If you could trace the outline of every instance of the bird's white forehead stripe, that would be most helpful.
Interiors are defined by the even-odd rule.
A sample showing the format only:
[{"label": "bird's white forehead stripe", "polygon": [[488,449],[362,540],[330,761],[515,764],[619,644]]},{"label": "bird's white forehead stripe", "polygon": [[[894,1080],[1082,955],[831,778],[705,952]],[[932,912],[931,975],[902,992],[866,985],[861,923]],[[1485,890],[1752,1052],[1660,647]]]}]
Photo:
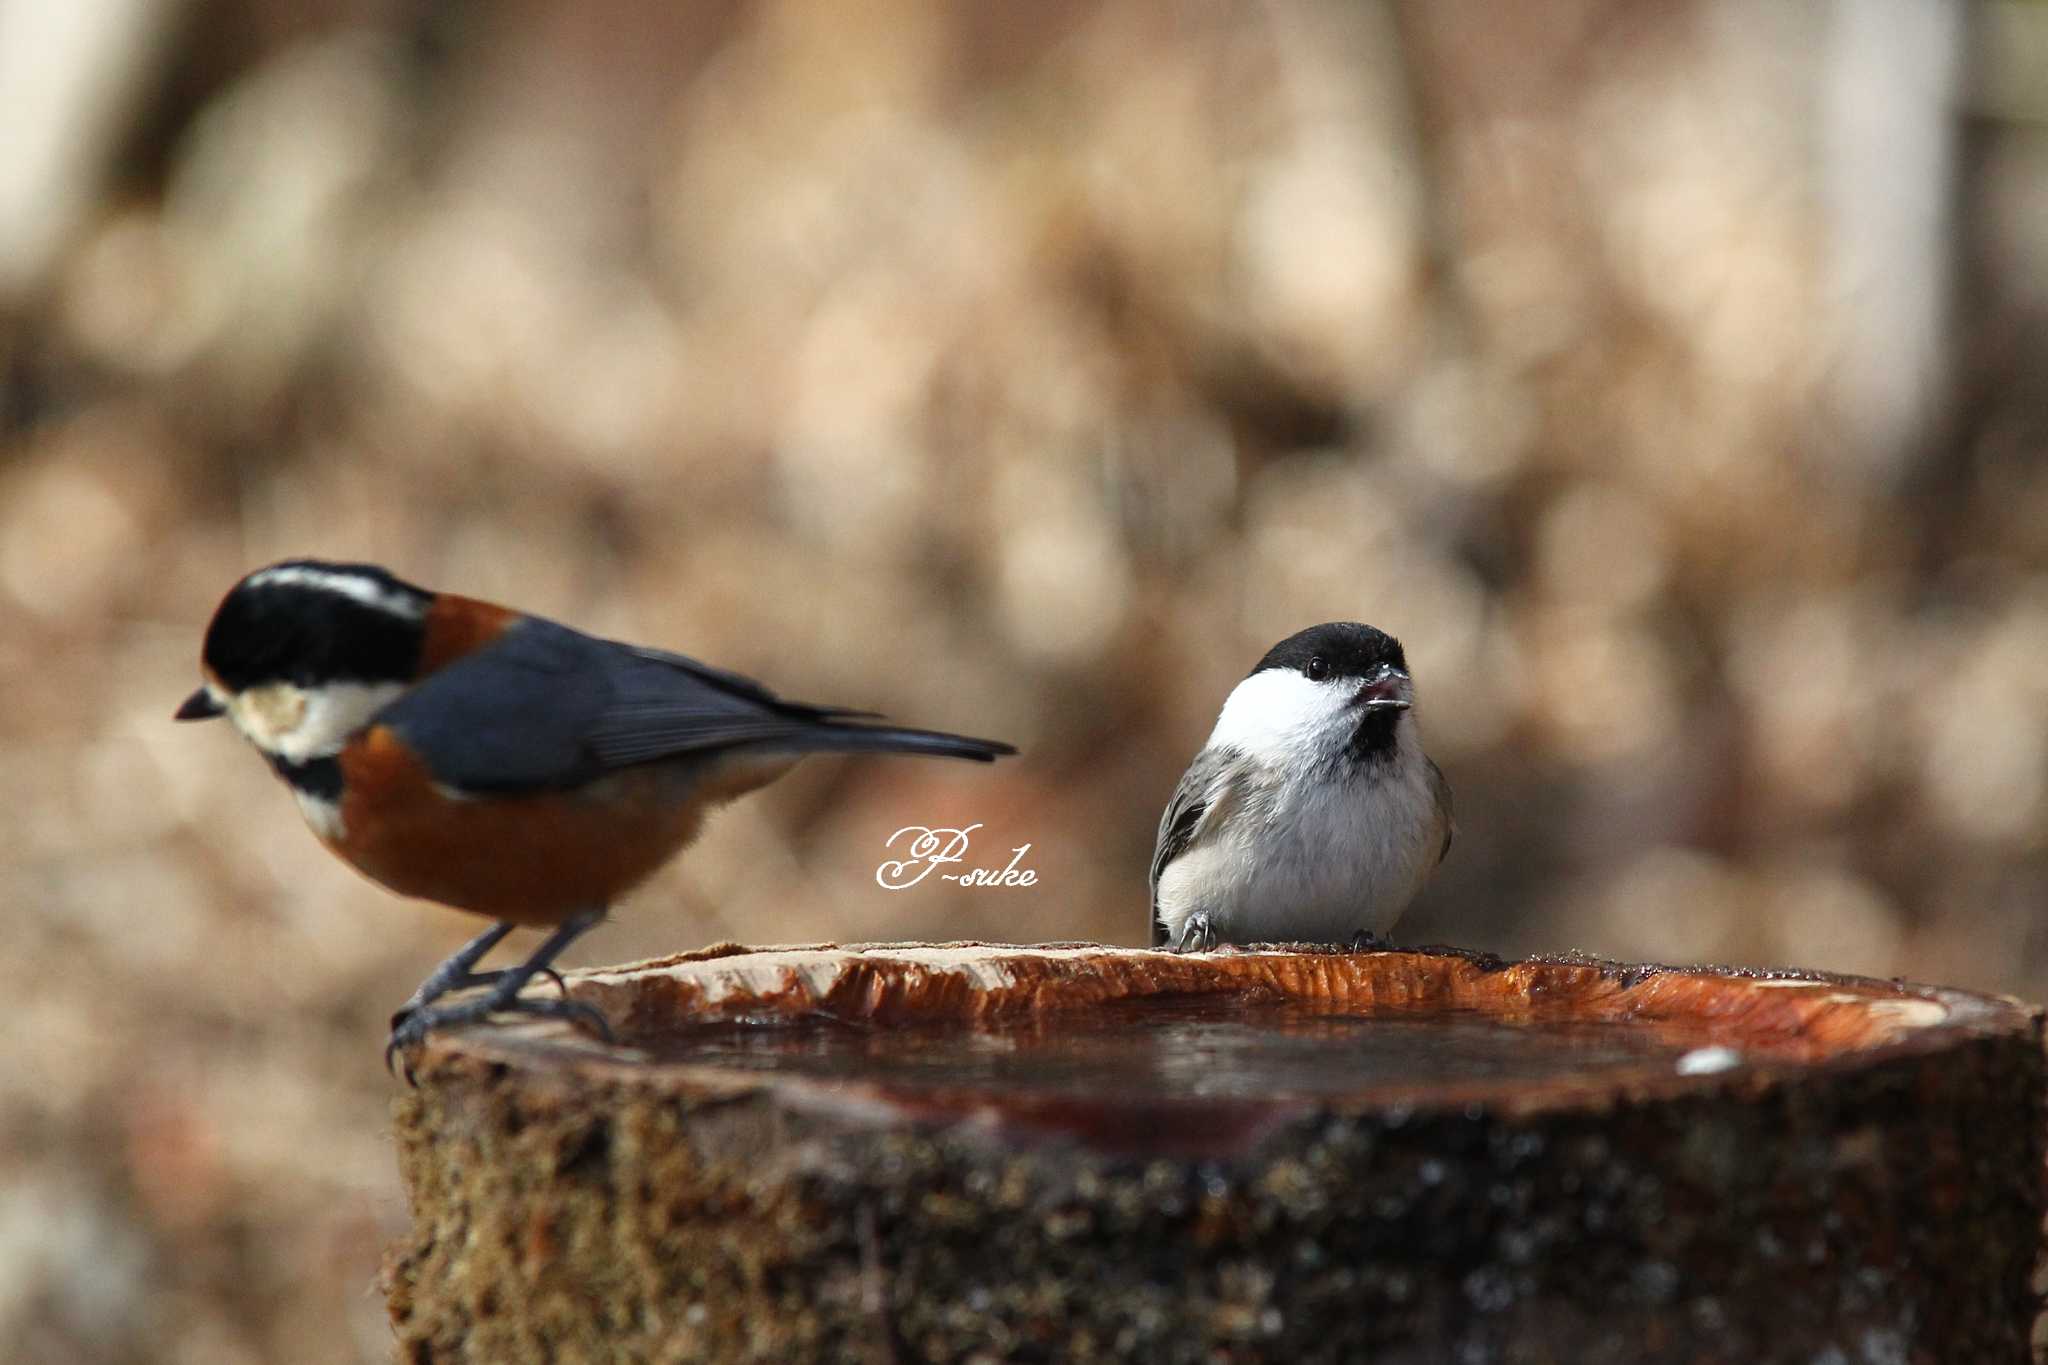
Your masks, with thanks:
[{"label": "bird's white forehead stripe", "polygon": [[379,610],[411,620],[421,620],[425,614],[425,606],[409,595],[392,589],[373,579],[361,575],[303,565],[287,565],[259,571],[246,581],[249,587],[280,586],[301,586],[334,593]]}]

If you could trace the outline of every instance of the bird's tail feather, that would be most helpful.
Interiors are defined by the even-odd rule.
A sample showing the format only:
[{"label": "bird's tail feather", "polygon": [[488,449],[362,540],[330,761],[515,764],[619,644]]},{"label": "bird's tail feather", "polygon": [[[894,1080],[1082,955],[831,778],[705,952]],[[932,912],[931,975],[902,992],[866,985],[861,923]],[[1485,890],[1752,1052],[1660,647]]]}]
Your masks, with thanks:
[{"label": "bird's tail feather", "polygon": [[811,727],[770,743],[775,748],[798,753],[831,752],[887,752],[952,757],[990,762],[999,756],[1016,754],[1016,747],[1003,742],[928,730],[886,726],[835,724]]}]

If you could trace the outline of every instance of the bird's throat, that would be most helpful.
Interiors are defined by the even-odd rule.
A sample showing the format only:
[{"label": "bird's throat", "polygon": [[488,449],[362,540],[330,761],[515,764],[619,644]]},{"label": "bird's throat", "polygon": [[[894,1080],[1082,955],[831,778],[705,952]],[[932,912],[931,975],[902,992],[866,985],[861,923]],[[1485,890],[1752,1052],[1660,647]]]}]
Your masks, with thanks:
[{"label": "bird's throat", "polygon": [[1365,710],[1356,727],[1347,748],[1353,758],[1362,761],[1382,760],[1392,756],[1397,740],[1397,727],[1403,711],[1392,707],[1370,707]]},{"label": "bird's throat", "polygon": [[275,772],[298,794],[329,802],[337,801],[342,794],[344,783],[340,762],[335,756],[329,755],[296,762],[274,753],[265,755]]}]

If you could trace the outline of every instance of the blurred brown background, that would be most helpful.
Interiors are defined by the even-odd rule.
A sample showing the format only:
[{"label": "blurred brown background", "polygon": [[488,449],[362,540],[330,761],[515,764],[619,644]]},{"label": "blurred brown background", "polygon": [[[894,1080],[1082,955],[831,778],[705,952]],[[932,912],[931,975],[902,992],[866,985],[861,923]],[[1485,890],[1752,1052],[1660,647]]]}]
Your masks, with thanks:
[{"label": "blurred brown background", "polygon": [[[1369,619],[1407,642],[1430,746],[1456,785],[1463,837],[1400,936],[1497,948],[1826,967],[2048,996],[2048,5],[1856,3],[1293,3],[1144,6],[329,0],[0,0],[0,874],[11,1037],[0,1071],[0,1354],[22,1361],[357,1361],[388,1355],[374,1266],[404,1212],[385,1135],[385,1015],[475,922],[384,896],[320,852],[263,766],[222,728],[171,725],[216,599],[245,570],[290,554],[349,557],[756,673],[787,693],[1017,741],[1027,757],[1002,765],[823,761],[739,808],[574,956],[587,964],[736,939],[1143,938],[1146,862],[1158,809],[1230,687],[1273,640],[1324,618]],[[1029,841],[1034,890],[879,889],[872,874],[897,826],[979,822],[974,863]]]}]

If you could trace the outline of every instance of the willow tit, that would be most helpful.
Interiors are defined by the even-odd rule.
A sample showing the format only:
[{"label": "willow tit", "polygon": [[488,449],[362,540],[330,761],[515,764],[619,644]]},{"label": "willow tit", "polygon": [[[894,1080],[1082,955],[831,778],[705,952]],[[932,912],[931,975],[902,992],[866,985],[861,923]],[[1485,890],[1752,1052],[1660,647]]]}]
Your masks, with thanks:
[{"label": "willow tit", "polygon": [[1178,784],[1160,821],[1150,875],[1153,944],[1183,951],[1213,948],[1218,942],[1293,941],[1378,944],[1450,849],[1454,831],[1451,791],[1440,769],[1423,751],[1412,714],[1414,690],[1400,642],[1369,625],[1337,621],[1305,629],[1274,646],[1227,698],[1213,732]]}]

